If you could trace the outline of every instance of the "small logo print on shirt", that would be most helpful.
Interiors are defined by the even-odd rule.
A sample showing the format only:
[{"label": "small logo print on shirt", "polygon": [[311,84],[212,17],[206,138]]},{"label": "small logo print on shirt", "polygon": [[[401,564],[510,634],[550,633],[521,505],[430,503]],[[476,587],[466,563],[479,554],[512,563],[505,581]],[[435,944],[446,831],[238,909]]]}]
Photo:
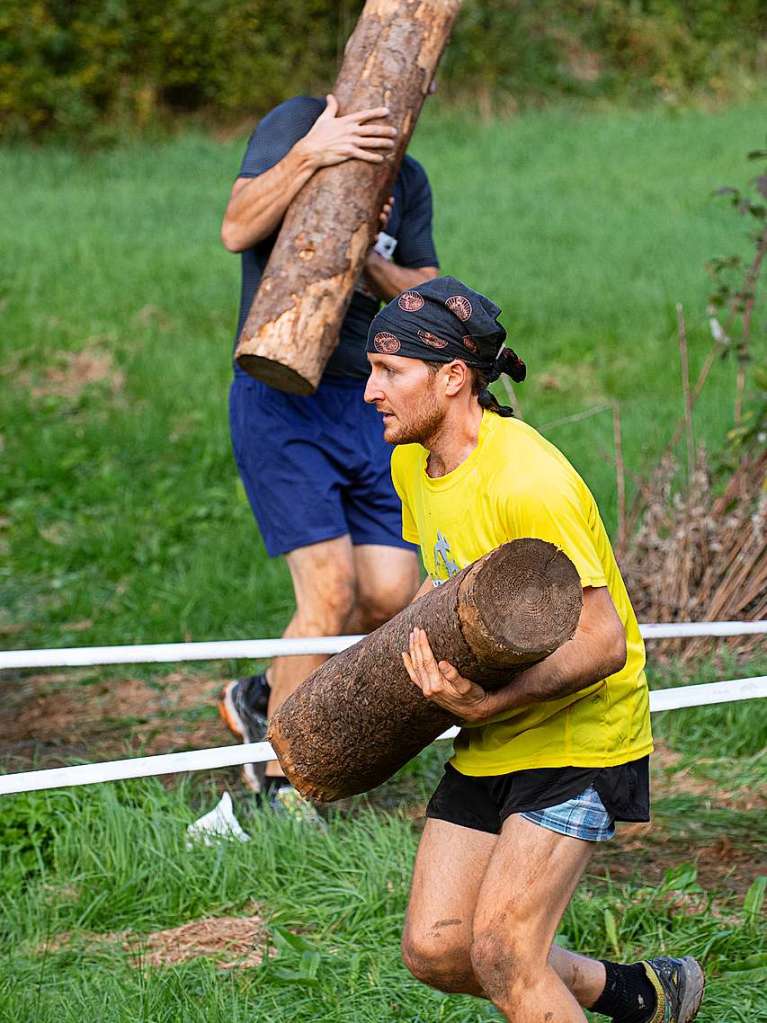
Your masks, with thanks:
[{"label": "small logo print on shirt", "polygon": [[399,340],[394,334],[387,332],[379,332],[374,336],[373,343],[376,350],[384,354],[394,354],[401,348],[401,344]]},{"label": "small logo print on shirt", "polygon": [[450,541],[438,530],[436,541],[434,547],[434,559],[435,567],[441,561],[449,577],[456,575],[460,571],[460,567],[455,563],[450,547]]}]

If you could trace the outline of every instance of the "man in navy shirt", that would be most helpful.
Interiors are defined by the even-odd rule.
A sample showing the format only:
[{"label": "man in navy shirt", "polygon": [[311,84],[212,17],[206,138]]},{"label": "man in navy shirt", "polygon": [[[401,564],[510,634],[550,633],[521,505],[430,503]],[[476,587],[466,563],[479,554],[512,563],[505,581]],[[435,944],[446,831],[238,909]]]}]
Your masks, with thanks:
[{"label": "man in navy shirt", "polygon": [[[297,609],[284,635],[290,637],[351,634],[376,628],[407,604],[419,586],[415,550],[401,539],[401,509],[390,479],[390,447],[384,442],[380,417],[362,400],[369,368],[366,356],[367,329],[382,302],[439,274],[432,236],[432,202],[428,178],[418,162],[405,155],[395,183],[381,244],[369,254],[340,331],[339,340],[315,395],[288,395],[248,376],[235,365],[230,395],[230,428],[237,465],[269,555],[285,554],[294,586]],[[221,238],[228,251],[242,253],[242,284],[237,334],[241,331],[289,203],[317,169],[352,159],[381,163],[397,131],[386,124],[387,108],[374,108],[338,117],[335,97],[296,97],[279,105],[263,118],[251,137],[223,219]],[[228,683],[219,704],[226,725],[245,742],[256,741],[265,733],[266,719],[325,658],[317,655],[274,659],[266,673]],[[265,785],[274,802],[289,803],[293,795],[276,762],[267,766]],[[256,792],[265,786],[256,764],[244,767],[245,782]]]}]

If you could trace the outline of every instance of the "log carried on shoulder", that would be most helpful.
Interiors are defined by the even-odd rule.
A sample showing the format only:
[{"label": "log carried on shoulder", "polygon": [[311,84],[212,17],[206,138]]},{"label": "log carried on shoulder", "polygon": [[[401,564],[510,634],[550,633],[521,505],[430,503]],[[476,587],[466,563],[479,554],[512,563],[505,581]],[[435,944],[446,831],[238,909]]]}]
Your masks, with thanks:
[{"label": "log carried on shoulder", "polygon": [[503,545],[416,601],[367,637],[322,665],[293,693],[272,718],[268,735],[287,777],[303,795],[321,801],[331,801],[366,791],[382,783],[450,726],[459,723],[453,715],[425,698],[407,675],[400,653],[407,650],[410,631],[417,625],[425,630],[436,659],[450,661],[462,675],[489,689],[500,688],[523,667],[543,659],[574,635],[582,605],[582,591],[577,571],[566,555],[552,544],[536,539],[519,539]]},{"label": "log carried on shoulder", "polygon": [[291,393],[310,394],[316,389],[328,360],[338,342],[339,330],[365,259],[379,229],[379,215],[388,196],[459,7],[461,0],[367,0],[346,50],[344,61],[333,91],[339,103],[339,115],[381,106],[390,108],[387,123],[398,129],[395,147],[380,164],[353,159],[317,171],[293,200],[288,210],[239,339],[236,356],[240,368],[269,385]]}]

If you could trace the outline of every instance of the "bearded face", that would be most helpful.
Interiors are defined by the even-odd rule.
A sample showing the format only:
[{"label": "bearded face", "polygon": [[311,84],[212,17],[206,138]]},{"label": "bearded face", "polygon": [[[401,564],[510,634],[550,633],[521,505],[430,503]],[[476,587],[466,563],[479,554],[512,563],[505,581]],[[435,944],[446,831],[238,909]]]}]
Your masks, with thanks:
[{"label": "bearded face", "polygon": [[384,439],[392,444],[424,443],[438,431],[445,417],[445,410],[439,400],[436,383],[437,375],[430,366],[420,360],[384,355],[368,356],[371,363],[371,372],[365,392],[365,400],[375,406],[382,416],[384,429]]}]

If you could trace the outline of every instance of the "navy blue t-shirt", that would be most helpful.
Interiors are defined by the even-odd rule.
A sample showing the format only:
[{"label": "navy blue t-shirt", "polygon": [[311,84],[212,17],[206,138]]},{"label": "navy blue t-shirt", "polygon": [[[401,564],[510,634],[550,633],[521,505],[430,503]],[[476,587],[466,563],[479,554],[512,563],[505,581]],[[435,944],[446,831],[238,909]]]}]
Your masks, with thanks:
[{"label": "navy blue t-shirt", "polygon": [[[385,232],[397,240],[393,261],[406,269],[439,265],[432,237],[432,200],[430,186],[425,171],[415,159],[405,155],[392,192],[396,199]],[[297,141],[306,135],[325,108],[325,100],[309,97],[295,97],[277,106],[262,119],[250,137],[238,177],[256,177],[281,161]],[[365,378],[370,371],[365,352],[368,327],[382,303],[355,290],[340,331],[339,344],[331,356],[325,371],[328,375]],[[238,338],[277,236],[279,227],[273,234],[242,253],[242,281],[237,333]],[[236,365],[235,372],[243,373]]]}]

